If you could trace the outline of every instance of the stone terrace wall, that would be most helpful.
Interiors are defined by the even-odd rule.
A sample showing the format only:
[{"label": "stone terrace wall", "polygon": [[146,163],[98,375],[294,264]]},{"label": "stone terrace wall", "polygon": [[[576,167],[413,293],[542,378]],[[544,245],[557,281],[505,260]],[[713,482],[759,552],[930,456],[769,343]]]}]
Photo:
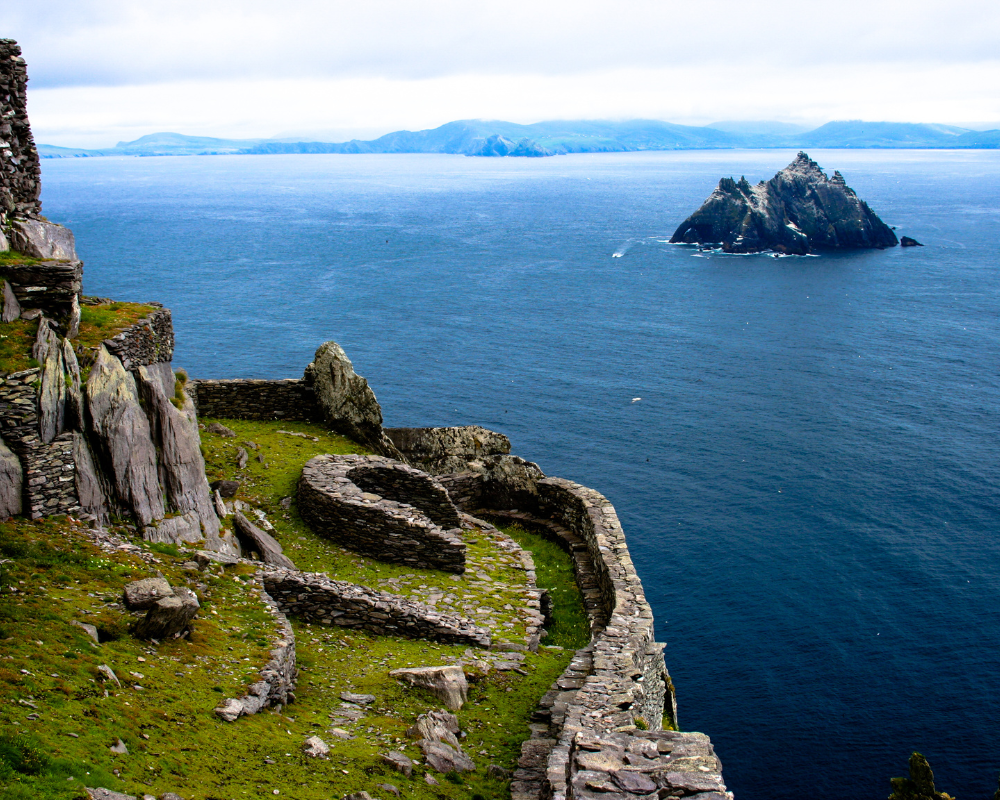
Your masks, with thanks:
[{"label": "stone terrace wall", "polygon": [[23,216],[38,216],[41,212],[40,194],[41,188],[41,174],[39,158],[31,132],[26,107],[26,85],[28,80],[25,62],[17,43],[9,39],[0,39],[0,212],[15,212]]},{"label": "stone terrace wall", "polygon": [[400,596],[373,590],[357,584],[335,581],[323,574],[273,569],[262,573],[263,586],[283,613],[319,623],[366,630],[380,635],[394,635],[489,648],[492,640],[488,631],[461,617],[440,613],[425,605]]},{"label": "stone terrace wall", "polygon": [[244,379],[216,380],[199,379],[188,381],[186,389],[196,405],[199,416],[210,418],[227,418],[257,420],[288,420],[314,422],[323,422],[324,416],[317,402],[314,390],[301,379],[267,380]]},{"label": "stone terrace wall", "polygon": [[25,309],[39,308],[49,316],[60,318],[64,317],[70,313],[74,297],[81,292],[83,264],[79,261],[43,261],[37,264],[23,265],[0,265],[0,278],[8,281],[20,305]]},{"label": "stone terrace wall", "polygon": [[103,343],[108,351],[119,358],[126,370],[135,370],[142,366],[171,361],[174,347],[174,335],[170,309],[159,308]]},{"label": "stone terrace wall", "polygon": [[[309,460],[304,467],[298,485],[298,509],[302,517],[315,532],[357,552],[382,560],[423,568],[430,568],[459,573],[465,570],[465,547],[456,515],[455,528],[445,529],[435,523],[422,509],[410,504],[413,487],[422,484],[424,488],[419,492],[418,503],[437,509],[436,514],[443,518],[447,495],[433,477],[394,460],[379,456],[341,455],[322,455]],[[383,473],[379,486],[388,496],[368,492],[354,482],[352,475],[360,470],[362,481],[371,475],[374,467]],[[391,473],[396,473],[406,481],[392,480]]]},{"label": "stone terrace wall", "polygon": [[[278,604],[265,589],[263,571],[255,574],[255,581],[264,605],[275,617],[277,632],[272,642],[269,660],[259,673],[260,680],[249,686],[245,696],[228,700],[214,711],[224,721],[233,721],[240,716],[255,714],[265,707],[285,705],[294,700],[294,691],[297,677],[295,637],[293,628]],[[214,554],[209,554],[210,561]]]},{"label": "stone terrace wall", "polygon": [[23,512],[34,519],[55,514],[74,513],[80,510],[76,488],[76,472],[73,451],[73,433],[67,432],[56,437],[48,444],[42,442],[39,432],[39,411],[35,383],[40,379],[41,369],[33,369],[0,378],[0,435],[19,459],[23,468]]}]

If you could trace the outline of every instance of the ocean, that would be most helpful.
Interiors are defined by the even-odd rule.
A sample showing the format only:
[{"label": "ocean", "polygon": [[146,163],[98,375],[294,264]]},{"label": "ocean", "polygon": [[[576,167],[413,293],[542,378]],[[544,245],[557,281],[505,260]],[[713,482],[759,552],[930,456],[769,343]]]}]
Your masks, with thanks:
[{"label": "ocean", "polygon": [[828,174],[836,168],[884,220],[925,247],[781,258],[708,254],[666,243],[676,226],[705,199],[723,175],[765,180],[793,159],[793,151],[699,151],[577,155],[540,159],[481,159],[442,155],[310,155],[44,160],[44,213],[74,230],[85,266],[85,293],[161,303],[172,309],[177,337],[175,364],[196,377],[298,377],[320,342],[337,340],[376,391],[388,426],[481,424],[509,435],[515,452],[557,475],[597,488],[616,505],[654,614],[678,695],[680,727],[710,734],[737,800],[885,797],[914,749],[927,755],[941,789],[966,800],[992,796],[1000,764],[1000,151],[811,151]]}]

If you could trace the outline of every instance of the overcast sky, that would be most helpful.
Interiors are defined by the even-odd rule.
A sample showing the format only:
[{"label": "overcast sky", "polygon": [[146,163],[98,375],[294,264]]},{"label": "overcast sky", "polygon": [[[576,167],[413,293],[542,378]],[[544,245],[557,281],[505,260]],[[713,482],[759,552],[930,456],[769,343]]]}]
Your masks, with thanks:
[{"label": "overcast sky", "polygon": [[432,127],[454,119],[481,118],[529,122],[557,118],[652,118],[690,124],[736,119],[821,123],[835,118],[968,124],[1000,122],[1000,3],[995,0],[803,0],[632,0],[477,3],[453,0],[282,0],[33,0],[29,3],[4,0],[0,34],[19,40],[30,69],[29,109],[37,142],[102,147],[157,131],[229,137],[316,136],[337,140]]}]

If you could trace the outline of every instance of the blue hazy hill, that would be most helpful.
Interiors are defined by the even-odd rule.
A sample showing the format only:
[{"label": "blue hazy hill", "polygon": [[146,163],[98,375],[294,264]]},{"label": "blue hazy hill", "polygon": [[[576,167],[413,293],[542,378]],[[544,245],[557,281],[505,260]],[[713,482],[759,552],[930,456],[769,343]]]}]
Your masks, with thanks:
[{"label": "blue hazy hill", "polygon": [[689,126],[655,120],[638,119],[621,121],[581,120],[553,120],[524,125],[500,120],[459,120],[431,129],[416,131],[396,131],[372,140],[352,140],[343,143],[265,139],[226,139],[165,132],[152,134],[108,148],[92,150],[39,145],[40,156],[47,158],[123,155],[133,156],[310,153],[437,153],[481,156],[548,155],[579,153],[661,150],[759,148],[995,148],[1000,147],[1000,131],[977,131],[942,124],[851,121],[831,122],[809,131],[787,123],[764,121],[724,121],[705,126]]}]

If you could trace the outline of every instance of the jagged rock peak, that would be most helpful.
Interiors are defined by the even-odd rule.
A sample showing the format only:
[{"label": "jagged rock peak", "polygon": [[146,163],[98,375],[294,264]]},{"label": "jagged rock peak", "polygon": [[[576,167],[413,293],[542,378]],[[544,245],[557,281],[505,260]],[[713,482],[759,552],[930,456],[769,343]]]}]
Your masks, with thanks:
[{"label": "jagged rock peak", "polygon": [[720,245],[726,253],[750,253],[768,251],[791,254],[806,254],[818,248],[882,248],[898,244],[894,233],[846,183],[838,170],[829,179],[819,165],[801,151],[792,162],[768,181],[751,186],[746,179],[721,178],[718,186],[701,207],[678,227],[670,240],[675,243]]}]

